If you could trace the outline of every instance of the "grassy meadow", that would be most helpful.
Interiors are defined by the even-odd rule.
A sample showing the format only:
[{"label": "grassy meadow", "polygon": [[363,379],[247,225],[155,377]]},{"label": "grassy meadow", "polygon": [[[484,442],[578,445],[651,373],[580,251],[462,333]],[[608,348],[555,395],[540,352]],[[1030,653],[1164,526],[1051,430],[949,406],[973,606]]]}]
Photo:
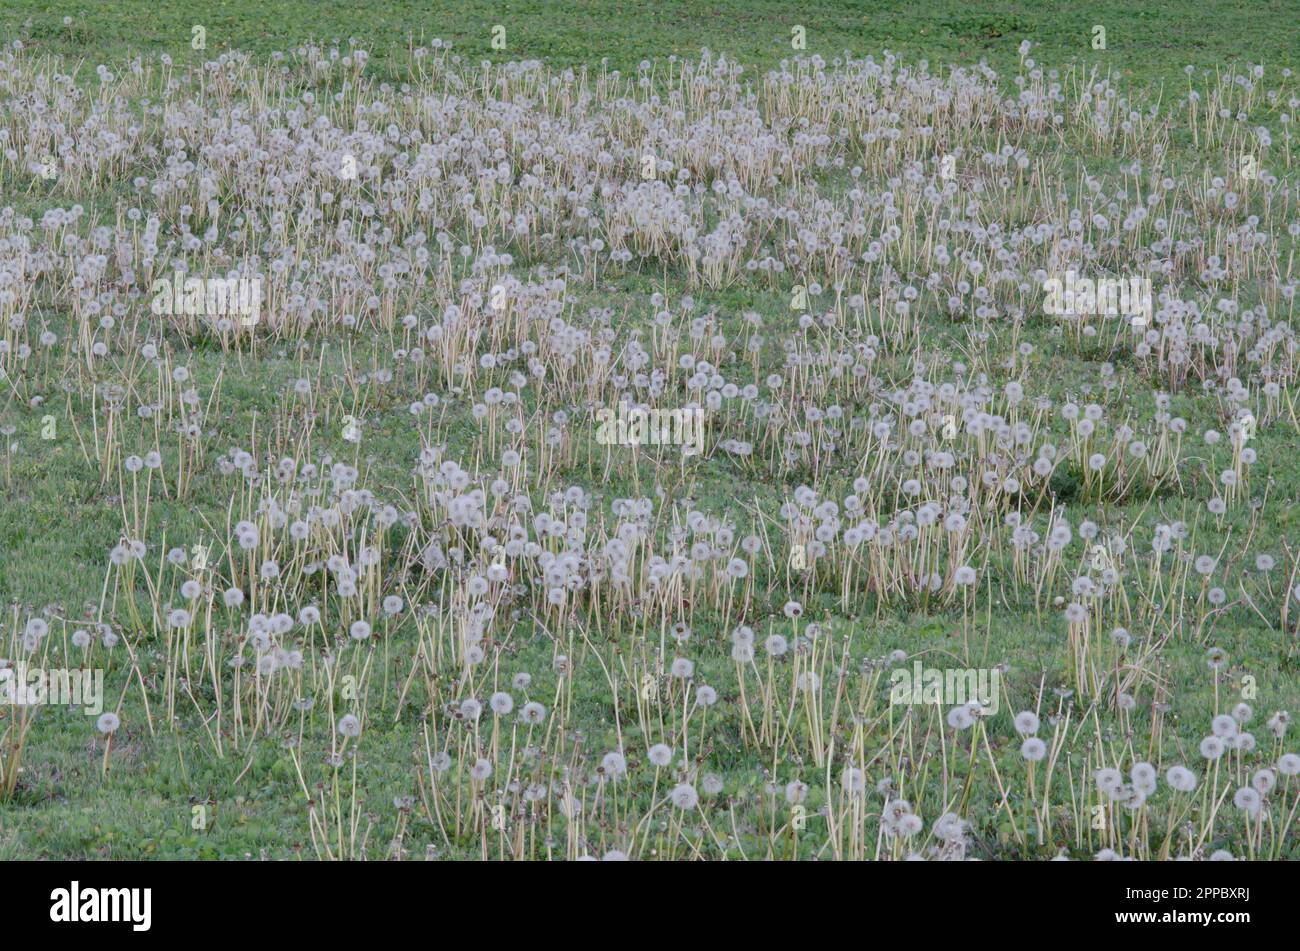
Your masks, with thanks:
[{"label": "grassy meadow", "polygon": [[0,669],[101,671],[103,709],[37,701],[0,704],[0,859],[1296,859],[1300,751],[1288,712],[1300,708],[1300,343],[1293,328],[1300,228],[1295,13],[1292,3],[846,3],[372,3],[7,0],[0,15]]}]

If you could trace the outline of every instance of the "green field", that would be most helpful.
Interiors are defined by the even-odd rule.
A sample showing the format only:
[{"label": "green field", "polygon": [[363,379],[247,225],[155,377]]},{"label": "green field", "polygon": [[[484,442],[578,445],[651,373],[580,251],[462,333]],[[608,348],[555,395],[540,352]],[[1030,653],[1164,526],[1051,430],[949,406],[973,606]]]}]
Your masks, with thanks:
[{"label": "green field", "polygon": [[[974,5],[955,2],[812,2],[794,5],[762,0],[706,4],[675,2],[611,4],[591,1],[518,3],[455,3],[387,2],[367,4],[364,10],[321,3],[210,3],[168,0],[78,6],[17,0],[0,11],[0,25],[7,39],[17,38],[34,47],[93,65],[123,56],[166,52],[179,62],[202,60],[188,48],[194,24],[205,26],[210,50],[238,49],[264,55],[312,40],[322,43],[356,41],[373,52],[379,76],[390,62],[397,71],[409,46],[439,38],[453,44],[467,60],[539,59],[560,67],[601,64],[628,71],[646,58],[695,57],[702,47],[728,55],[749,66],[766,68],[791,55],[789,32],[795,24],[807,27],[807,53],[830,58],[848,51],[857,57],[886,50],[934,63],[973,64],[984,58],[998,70],[1016,64],[1018,43],[1029,39],[1040,61],[1060,66],[1073,60],[1112,68],[1127,80],[1141,84],[1182,83],[1180,72],[1186,64],[1214,70],[1247,63],[1293,65],[1297,16],[1294,5],[1281,1],[1243,4],[1219,0],[1189,6],[1172,2],[1024,3],[1005,0]],[[1101,54],[1090,49],[1093,25],[1107,28],[1107,49]],[[490,31],[497,23],[506,27],[507,50],[493,50]]]},{"label": "green field", "polygon": [[[1300,480],[1295,321],[1300,14],[1292,3],[804,3],[135,3],[7,2],[0,13],[0,659],[36,667],[102,669],[112,732],[75,708],[0,705],[0,858],[784,858],[1296,857],[1300,783],[1287,764],[1299,745],[1276,713],[1300,707]],[[1112,312],[1063,321],[1044,311],[1043,282],[1075,269],[1092,277],[1149,278],[1156,299],[1142,329]],[[259,274],[266,294],[254,327],[155,308],[156,283],[183,268],[191,278]],[[703,402],[704,452],[604,442],[594,415],[625,397],[678,415]],[[994,676],[997,709],[967,725],[946,719],[956,704],[891,700],[891,674],[914,665]],[[1242,702],[1226,753],[1206,759],[1200,744]],[[1197,774],[1194,791],[1170,788],[1174,765]],[[753,659],[735,648],[737,627],[752,629]],[[1021,748],[1032,732],[1046,741],[1043,761]]]}]

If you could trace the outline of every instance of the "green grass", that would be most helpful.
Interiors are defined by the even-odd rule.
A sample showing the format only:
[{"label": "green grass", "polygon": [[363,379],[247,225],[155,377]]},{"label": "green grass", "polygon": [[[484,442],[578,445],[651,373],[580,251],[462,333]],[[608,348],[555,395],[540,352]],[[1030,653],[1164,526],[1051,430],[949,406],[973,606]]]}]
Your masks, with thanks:
[{"label": "green grass", "polygon": [[[781,3],[773,0],[726,0],[708,4],[678,1],[610,3],[596,0],[432,3],[392,0],[355,6],[289,0],[272,4],[170,0],[84,5],[13,0],[0,9],[0,35],[95,65],[130,53],[167,52],[179,60],[200,55],[190,50],[193,25],[205,27],[209,53],[230,48],[259,53],[291,49],[306,38],[326,42],[353,39],[372,51],[379,63],[401,58],[409,39],[451,41],[466,59],[540,59],[559,66],[596,65],[606,59],[610,68],[632,71],[641,60],[674,55],[693,59],[703,46],[758,67],[768,67],[791,55],[791,28],[805,26],[808,52],[829,59],[849,50],[858,55],[888,51],[937,63],[970,64],[985,59],[998,70],[1016,63],[1020,41],[1033,41],[1038,60],[1060,66],[1073,59],[1110,67],[1137,85],[1180,84],[1184,65],[1217,69],[1233,62],[1285,63],[1294,59],[1295,7],[1284,0],[1249,3],[1215,0],[1188,5],[1169,0],[1140,4],[1110,0],[1083,5],[1050,0],[1040,3],[993,0],[973,6],[958,0]],[[492,28],[499,24],[506,28],[506,50],[492,49]],[[1093,26],[1106,28],[1106,50],[1092,50]]]},{"label": "green grass", "polygon": [[[791,56],[790,29],[805,26],[808,54],[893,53],[949,66],[986,61],[1000,71],[1016,67],[1020,42],[1034,42],[1033,58],[1051,67],[1076,61],[1115,71],[1136,89],[1181,91],[1185,64],[1213,70],[1250,63],[1295,65],[1295,8],[1291,3],[1183,2],[1069,4],[1026,2],[871,3],[728,0],[719,3],[461,2],[275,3],[123,0],[85,5],[9,0],[0,9],[0,39],[84,63],[79,78],[92,82],[94,65],[140,54],[168,53],[183,63],[232,48],[263,56],[307,40],[355,40],[374,55],[374,74],[400,77],[408,40],[449,39],[467,60],[540,59],[557,66],[607,65],[630,73],[643,58],[696,57],[704,46],[761,70]],[[0,858],[157,858],[216,859],[313,857],[302,798],[289,756],[275,737],[259,743],[250,756],[213,757],[192,718],[150,736],[119,657],[109,675],[109,707],[126,694],[125,721],[108,778],[100,779],[100,751],[78,713],[44,709],[29,745],[22,787],[13,801],[0,804]],[[50,388],[45,406],[61,418],[58,439],[40,440],[42,410],[16,401],[0,406],[0,420],[17,426],[0,512],[0,596],[36,610],[52,605],[70,619],[98,603],[107,553],[121,533],[119,487],[101,484],[63,420],[64,394]],[[222,409],[208,443],[209,460],[246,439],[256,420],[267,420],[301,367],[287,345],[236,364],[217,348],[196,345],[184,357],[205,396],[222,371]],[[999,724],[999,757],[1014,761],[1007,720],[1045,676],[1049,684],[1063,676],[1060,618],[1037,618],[1021,604],[978,618],[991,637],[983,662],[1009,662],[1008,697]],[[831,592],[820,591],[805,603],[806,617],[834,617],[836,633],[851,636],[855,660],[905,646],[912,653],[958,650],[963,617],[865,606],[861,617],[846,617]],[[375,823],[367,854],[382,858],[393,830],[393,798],[414,794],[411,763],[421,744],[418,718],[390,716],[367,734],[363,752],[365,810]],[[1260,713],[1300,707],[1294,644],[1243,610],[1220,622],[1207,640],[1229,649],[1235,674],[1256,678]],[[1271,550],[1300,536],[1300,471],[1296,433],[1274,430],[1259,436],[1260,456],[1271,460],[1268,517],[1258,523],[1237,511],[1224,533],[1257,535],[1255,550]],[[394,390],[367,418],[363,455],[377,484],[409,492],[414,441],[404,409],[410,394]],[[1198,643],[1169,649],[1170,718],[1191,760],[1215,698]],[[200,476],[192,500],[155,499],[150,542],[165,546],[224,528],[230,484]],[[735,511],[735,499],[754,500],[769,513],[781,503],[784,486],[745,478],[720,458],[704,465],[692,493],[705,511]],[[608,690],[597,666],[577,670],[578,714],[588,753],[614,747]],[[1055,381],[1054,394],[1078,394],[1097,369],[1051,343],[1041,326],[1028,337],[1040,345],[1035,371]],[[733,723],[722,725],[704,755],[725,772],[729,792],[751,784],[764,764],[740,751]],[[584,296],[583,306],[610,306],[683,281],[666,271],[616,278]],[[730,332],[740,311],[753,306],[776,322],[783,316],[781,296],[744,287],[694,296],[724,312]],[[549,669],[550,643],[525,622],[517,635],[516,669]],[[1208,498],[1207,476],[1186,470],[1183,491],[1160,499],[1170,518]],[[700,663],[698,680],[725,683],[732,665],[723,650],[714,650]],[[33,190],[2,199],[29,214],[64,201],[62,196]],[[1176,411],[1205,425],[1212,417],[1212,400],[1194,392],[1178,398]],[[970,814],[992,841],[1007,842],[998,814],[986,801]],[[454,449],[472,447],[474,430],[463,399],[455,408]],[[343,354],[334,347],[319,377],[342,393]],[[99,210],[111,209],[119,195],[113,184],[76,200]],[[623,470],[599,489],[606,499],[631,492],[632,474]],[[759,618],[778,613],[786,594],[778,588],[760,598]],[[363,364],[384,351],[385,341],[357,340]],[[1096,509],[1061,490],[1075,521]],[[696,637],[725,640],[718,618],[708,618]],[[207,830],[191,829],[193,808],[211,804]],[[207,53],[190,50],[191,26],[206,28]],[[932,343],[962,337],[951,324],[926,333]],[[348,451],[332,422],[333,443],[315,445],[316,453]],[[1107,49],[1091,49],[1092,25],[1106,26]],[[506,26],[506,50],[490,48],[491,28]],[[413,647],[399,642],[397,670],[407,669]],[[428,831],[408,838],[407,848],[419,858]],[[636,731],[624,728],[627,745],[638,746]],[[1134,507],[1114,506],[1117,516],[1133,516]],[[553,692],[554,681],[539,684],[538,696]],[[654,469],[642,463],[641,485]],[[87,409],[80,393],[73,414]]]}]

